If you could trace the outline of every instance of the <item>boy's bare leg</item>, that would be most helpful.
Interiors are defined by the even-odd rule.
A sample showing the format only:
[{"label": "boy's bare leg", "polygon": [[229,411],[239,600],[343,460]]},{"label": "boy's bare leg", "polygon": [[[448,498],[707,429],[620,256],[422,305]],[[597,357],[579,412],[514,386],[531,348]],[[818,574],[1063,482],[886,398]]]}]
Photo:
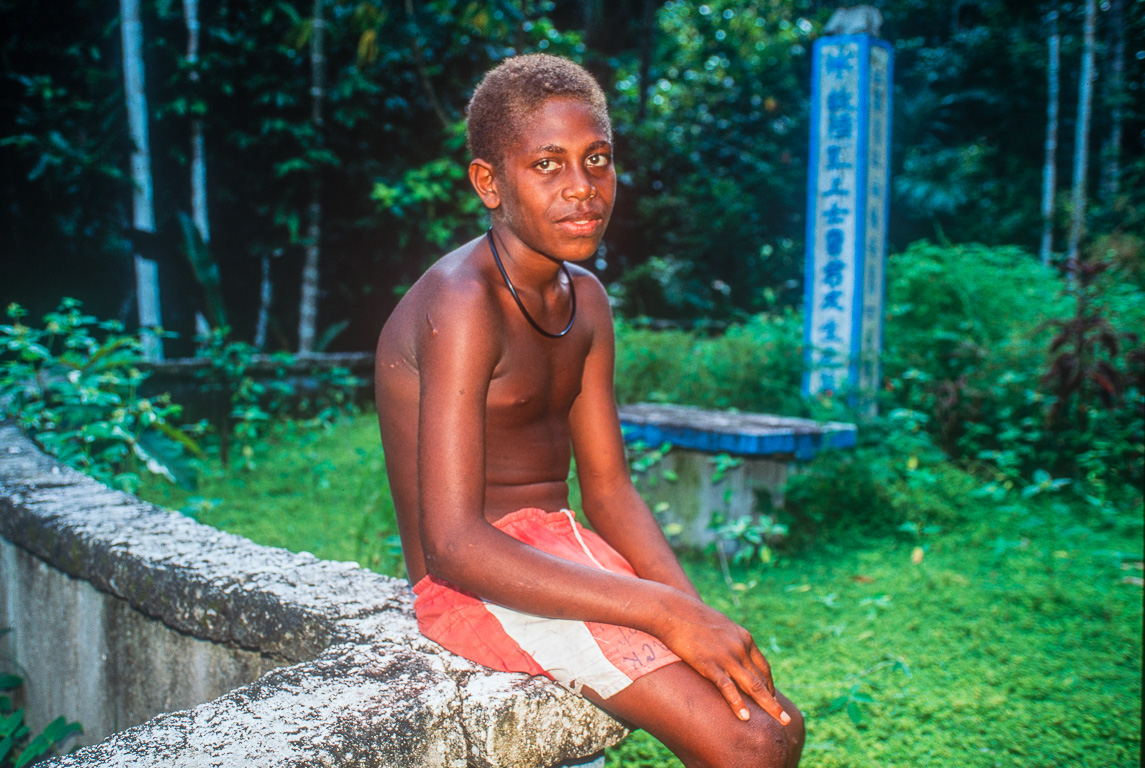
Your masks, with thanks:
[{"label": "boy's bare leg", "polygon": [[747,704],[752,716],[746,722],[738,719],[716,687],[683,662],[668,665],[635,681],[626,689],[606,700],[585,688],[586,697],[615,716],[650,733],[665,745],[689,768],[794,768],[798,765],[804,742],[804,726],[802,714],[785,696],[777,692],[776,698],[793,720],[785,727],[748,699]]}]

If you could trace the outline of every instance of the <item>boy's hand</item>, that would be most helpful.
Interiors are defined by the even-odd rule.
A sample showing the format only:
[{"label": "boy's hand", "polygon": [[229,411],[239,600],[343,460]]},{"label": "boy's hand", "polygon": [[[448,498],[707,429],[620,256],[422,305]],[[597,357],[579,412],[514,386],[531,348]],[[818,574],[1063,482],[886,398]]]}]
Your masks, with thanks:
[{"label": "boy's hand", "polygon": [[669,612],[666,616],[664,630],[657,635],[674,653],[717,687],[731,708],[741,720],[748,720],[750,715],[745,705],[741,691],[749,696],[764,710],[784,725],[790,722],[790,717],[776,700],[770,666],[747,630],[698,600],[685,596],[683,610]]}]

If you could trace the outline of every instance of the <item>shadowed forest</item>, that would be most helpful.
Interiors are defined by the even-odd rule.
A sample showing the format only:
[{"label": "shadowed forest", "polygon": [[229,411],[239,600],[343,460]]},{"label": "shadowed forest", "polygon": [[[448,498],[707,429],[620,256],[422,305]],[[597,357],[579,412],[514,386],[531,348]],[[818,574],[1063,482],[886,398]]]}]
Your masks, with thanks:
[{"label": "shadowed forest", "polygon": [[[300,305],[311,304],[313,339],[301,348],[368,349],[400,294],[434,258],[481,232],[483,214],[464,177],[463,109],[478,77],[494,63],[517,51],[547,51],[581,60],[605,85],[617,134],[618,204],[596,269],[623,313],[691,324],[734,321],[773,306],[795,306],[801,298],[811,45],[835,7],[817,0],[694,3],[629,0],[366,2],[269,3],[255,7],[224,1],[143,3],[139,31],[153,192],[153,227],[135,223],[119,7],[82,0],[58,8],[18,2],[0,3],[0,87],[1,303],[19,302],[38,316],[69,295],[99,316],[135,322],[132,256],[137,252],[157,262],[163,326],[179,335],[166,344],[176,356],[194,349],[194,312],[267,350],[299,350]],[[1041,249],[1050,74],[1057,76],[1049,261],[1069,252],[1085,51],[1086,3],[937,0],[890,0],[879,4],[895,58],[890,251],[900,251],[921,238]],[[1108,0],[1095,8],[1085,167],[1083,249],[1103,243],[1139,275],[1143,201],[1142,79],[1145,74],[1145,5],[1135,0]]]},{"label": "shadowed forest", "polygon": [[[613,219],[592,268],[608,289],[617,319],[617,400],[688,404],[858,423],[858,447],[822,453],[787,480],[785,505],[737,522],[712,509],[715,546],[681,555],[704,599],[750,629],[782,688],[808,716],[807,766],[1140,766],[1145,355],[1145,0],[880,0],[881,36],[894,47],[893,118],[884,343],[877,415],[855,411],[845,397],[802,394],[804,263],[811,50],[838,4],[816,0],[490,0],[286,0],[256,4],[209,0],[36,3],[0,0],[0,299],[0,416],[18,422],[48,451],[106,483],[255,541],[405,575],[375,415],[351,369],[307,366],[310,353],[367,351],[403,292],[437,257],[482,233],[486,216],[465,175],[464,107],[480,75],[512,53],[544,51],[580,61],[599,79],[611,104],[619,187]],[[655,740],[639,732],[607,752],[608,766],[678,766]],[[673,446],[629,445],[637,486],[675,481],[659,464]],[[167,357],[198,356],[202,362],[171,395],[151,372],[158,342]],[[67,748],[64,724],[31,746],[24,732],[0,750],[0,767],[12,764],[19,749]],[[141,305],[161,314],[162,338],[140,331]],[[712,456],[713,475],[735,465],[737,456]],[[570,502],[580,507],[573,466]]]}]

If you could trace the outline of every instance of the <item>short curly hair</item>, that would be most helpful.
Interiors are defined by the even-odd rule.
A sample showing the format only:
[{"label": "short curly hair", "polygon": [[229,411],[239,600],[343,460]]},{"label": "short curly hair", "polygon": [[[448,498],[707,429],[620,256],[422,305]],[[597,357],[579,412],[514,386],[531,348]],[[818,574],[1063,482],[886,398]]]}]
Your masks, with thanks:
[{"label": "short curly hair", "polygon": [[603,91],[589,72],[574,62],[549,54],[528,54],[509,58],[487,73],[478,85],[468,105],[466,130],[467,144],[472,157],[485,160],[497,167],[503,160],[507,149],[520,137],[523,125],[550,98],[565,97],[585,103],[611,139],[611,124]]}]

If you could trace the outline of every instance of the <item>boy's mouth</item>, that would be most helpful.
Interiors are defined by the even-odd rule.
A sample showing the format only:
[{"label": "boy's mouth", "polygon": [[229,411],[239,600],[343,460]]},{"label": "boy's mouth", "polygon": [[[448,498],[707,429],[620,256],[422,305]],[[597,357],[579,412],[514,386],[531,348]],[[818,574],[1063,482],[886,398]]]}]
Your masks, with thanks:
[{"label": "boy's mouth", "polygon": [[600,213],[592,211],[583,211],[570,214],[560,219],[556,223],[567,232],[576,236],[584,236],[595,234],[603,224],[603,217]]}]

